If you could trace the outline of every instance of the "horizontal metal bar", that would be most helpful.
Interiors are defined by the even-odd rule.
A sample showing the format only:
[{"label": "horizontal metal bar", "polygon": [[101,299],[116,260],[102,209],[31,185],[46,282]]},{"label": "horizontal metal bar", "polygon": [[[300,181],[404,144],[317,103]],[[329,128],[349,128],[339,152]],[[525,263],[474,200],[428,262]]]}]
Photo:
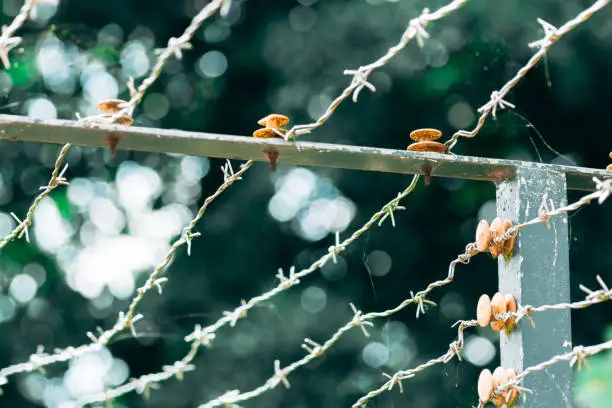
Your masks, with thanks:
[{"label": "horizontal metal bar", "polygon": [[225,135],[165,129],[101,125],[87,127],[77,121],[51,120],[39,120],[21,116],[0,115],[0,140],[31,141],[50,143],[68,143],[84,146],[107,146],[109,139],[119,139],[118,149],[133,150],[163,153],[174,153],[195,156],[263,161],[267,160],[262,153],[272,149],[279,152],[278,163],[407,174],[424,174],[423,165],[431,166],[432,176],[492,181],[497,183],[514,178],[518,168],[542,169],[566,174],[568,189],[592,191],[595,187],[591,177],[612,178],[612,173],[604,170],[489,158],[414,152],[368,147],[306,142],[289,142],[279,139],[257,139],[250,137]]}]

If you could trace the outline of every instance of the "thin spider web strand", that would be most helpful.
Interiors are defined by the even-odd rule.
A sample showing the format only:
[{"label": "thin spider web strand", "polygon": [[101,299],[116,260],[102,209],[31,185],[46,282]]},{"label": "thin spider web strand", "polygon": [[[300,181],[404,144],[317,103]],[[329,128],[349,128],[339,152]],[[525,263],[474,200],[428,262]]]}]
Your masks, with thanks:
[{"label": "thin spider web strand", "polygon": [[286,133],[285,137],[287,140],[294,136],[297,136],[309,133],[323,125],[332,115],[342,102],[353,95],[353,99],[356,103],[361,90],[365,87],[375,92],[374,86],[368,82],[369,75],[375,70],[385,65],[398,54],[401,50],[405,48],[410,41],[416,37],[420,44],[428,35],[424,29],[430,22],[442,19],[442,18],[451,14],[466,4],[469,0],[455,0],[431,13],[426,8],[421,15],[411,20],[398,43],[389,49],[382,57],[368,65],[359,68],[355,70],[345,70],[345,74],[352,74],[353,78],[351,82],[341,93],[335,100],[333,100],[324,113],[314,122],[309,124],[295,125]]},{"label": "thin spider web strand", "polygon": [[459,130],[445,143],[449,152],[454,147],[460,137],[472,138],[476,136],[482,128],[490,114],[495,118],[497,109],[514,108],[515,106],[503,99],[508,93],[546,54],[549,48],[558,41],[566,34],[588,19],[609,4],[611,0],[598,0],[588,8],[579,13],[574,19],[570,20],[560,27],[556,28],[543,20],[538,18],[538,20],[545,30],[545,34],[544,38],[530,44],[530,47],[539,47],[539,49],[517,73],[505,84],[499,90],[492,92],[490,100],[478,109],[481,114],[478,119],[477,125],[471,131]]},{"label": "thin spider web strand", "polygon": [[172,366],[165,366],[163,372],[149,374],[132,380],[118,387],[110,389],[100,393],[82,397],[77,403],[80,406],[103,401],[111,400],[117,397],[134,391],[143,392],[156,384],[174,377],[182,376],[184,372],[194,369],[191,363],[202,346],[210,347],[217,330],[228,325],[234,326],[238,320],[245,317],[248,310],[299,283],[300,279],[311,274],[333,259],[373,226],[389,218],[393,211],[400,209],[399,205],[400,201],[410,194],[418,183],[419,175],[413,177],[407,188],[386,204],[378,211],[360,228],[352,233],[350,237],[330,247],[328,253],[323,256],[309,267],[298,272],[291,272],[287,278],[280,271],[277,276],[281,280],[280,284],[271,290],[261,295],[252,298],[230,312],[225,312],[224,316],[204,329],[197,325],[194,331],[186,337],[186,341],[192,342],[189,353]]}]

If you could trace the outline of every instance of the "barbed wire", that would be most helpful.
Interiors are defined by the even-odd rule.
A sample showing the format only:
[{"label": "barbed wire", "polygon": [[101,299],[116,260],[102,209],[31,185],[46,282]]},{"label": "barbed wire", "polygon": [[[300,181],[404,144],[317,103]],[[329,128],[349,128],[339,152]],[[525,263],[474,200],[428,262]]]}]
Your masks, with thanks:
[{"label": "barbed wire", "polygon": [[454,147],[460,137],[470,138],[475,137],[484,125],[486,120],[490,114],[496,119],[497,109],[516,108],[513,104],[504,99],[509,92],[546,54],[549,48],[558,41],[566,34],[582,23],[589,19],[595,13],[603,8],[610,3],[610,0],[598,0],[592,5],[578,14],[575,18],[566,22],[565,24],[558,28],[540,18],[536,19],[543,28],[545,33],[543,38],[527,45],[531,48],[540,48],[517,73],[500,89],[492,92],[490,100],[478,109],[480,116],[474,129],[470,131],[460,130],[455,133],[445,144],[448,152]]},{"label": "barbed wire", "polygon": [[[68,183],[64,176],[67,169],[67,165],[60,171],[62,161],[68,152],[71,145],[66,143],[61,150],[56,160],[53,172],[50,180],[46,186],[41,187],[42,193],[38,195],[33,203],[30,207],[23,221],[21,220],[13,213],[10,214],[17,223],[17,227],[0,242],[0,249],[5,246],[16,237],[21,238],[25,235],[26,240],[29,244],[29,228],[32,222],[33,213],[43,199],[53,190],[60,185],[67,185]],[[14,37],[15,32],[20,29],[28,18],[38,0],[26,0],[17,14],[8,26],[2,26],[0,37],[0,59],[5,69],[9,69],[10,65],[9,52],[23,42],[21,37]]]},{"label": "barbed wire", "polygon": [[411,291],[411,297],[405,300],[395,307],[381,312],[372,312],[364,315],[351,303],[350,305],[353,311],[354,315],[350,321],[340,328],[323,344],[319,344],[308,338],[304,340],[302,347],[309,353],[299,360],[281,369],[277,359],[275,363],[275,374],[267,380],[265,384],[249,392],[241,393],[237,390],[231,390],[217,398],[199,406],[199,408],[210,408],[227,404],[231,405],[254,398],[276,387],[282,381],[288,389],[287,375],[315,359],[320,357],[338,341],[342,335],[354,327],[360,327],[366,337],[369,335],[365,327],[373,325],[372,321],[376,319],[390,316],[413,304],[417,304],[416,317],[425,313],[425,303],[435,307],[435,303],[425,298],[434,289],[448,284],[453,281],[456,265],[460,263],[467,264],[469,260],[477,252],[475,244],[471,243],[466,247],[465,252],[450,263],[447,278],[429,284],[426,289],[415,294]]},{"label": "barbed wire", "polygon": [[23,5],[12,21],[8,26],[2,26],[0,37],[0,59],[5,69],[9,69],[10,65],[9,52],[14,48],[20,45],[23,38],[14,36],[15,32],[22,27],[30,14],[37,0],[25,0]]},{"label": "barbed wire", "polygon": [[[299,360],[283,368],[275,366],[275,374],[266,381],[263,385],[245,393],[241,393],[237,390],[232,390],[200,406],[199,408],[210,408],[227,404],[236,404],[259,396],[266,392],[275,388],[282,381],[286,386],[288,383],[287,376],[300,367],[321,356],[338,341],[341,336],[352,328],[358,326],[362,328],[366,336],[365,326],[372,325],[371,321],[380,317],[387,317],[402,310],[412,304],[417,303],[417,319],[420,313],[425,313],[424,304],[436,304],[426,299],[428,294],[434,289],[453,282],[456,265],[460,263],[467,264],[473,256],[479,253],[474,242],[468,244],[463,254],[458,255],[449,265],[448,273],[446,278],[429,284],[426,289],[414,295],[411,291],[411,298],[406,299],[396,307],[382,312],[369,313],[364,315],[351,304],[354,314],[353,319],[345,325],[339,328],[323,345],[306,338],[302,347],[310,352]],[[390,379],[385,385],[369,393],[354,404],[354,408],[359,407],[369,400],[387,390],[391,390],[394,384],[398,383],[401,390],[402,385],[401,380],[410,378],[417,373],[437,364],[449,362],[456,354],[460,359],[460,353],[464,346],[463,333],[464,328],[475,326],[477,321],[460,322],[458,339],[451,345],[448,352],[441,356],[420,365],[414,369],[406,371],[401,371],[392,376],[387,375]],[[580,308],[608,300],[612,296],[612,292],[606,292],[605,297],[599,292],[592,292],[580,285],[582,289],[590,293],[588,300],[572,304],[545,305],[535,308],[529,305],[519,309],[523,316],[540,311],[551,310],[557,310],[563,308]],[[544,222],[554,216],[579,208],[597,198],[606,198],[612,190],[612,180],[606,189],[602,188],[565,207],[542,214],[537,218],[538,222]],[[532,221],[517,225],[513,231],[508,230],[507,236],[501,236],[496,240],[505,240],[511,238],[521,229],[536,222]],[[518,317],[518,313],[512,314],[509,313],[495,317],[504,320],[513,317]],[[608,289],[598,276],[601,286]],[[279,364],[277,359],[274,365]]]},{"label": "barbed wire", "polygon": [[[557,355],[548,360],[527,368],[511,380],[506,383],[499,386],[495,389],[492,395],[500,395],[505,389],[514,388],[524,392],[532,392],[529,389],[519,385],[527,376],[535,372],[544,370],[557,363],[563,361],[569,361],[570,368],[577,364],[580,372],[583,362],[588,368],[587,358],[603,351],[612,349],[612,340],[610,340],[599,344],[590,346],[576,346],[569,352]],[[484,406],[482,400],[478,406],[480,408]]]},{"label": "barbed wire", "polygon": [[[401,380],[411,378],[417,373],[440,363],[446,363],[456,356],[460,359],[460,353],[463,347],[463,339],[462,335],[464,327],[471,327],[475,321],[460,322],[460,334],[457,340],[451,344],[448,351],[439,357],[428,361],[412,369],[397,371],[385,384],[361,397],[352,407],[355,408],[364,406],[366,402],[386,391],[390,391],[395,383],[401,382]],[[531,225],[547,222],[552,217],[578,209],[596,199],[601,205],[612,193],[612,179],[601,181],[594,178],[597,190],[593,193],[584,196],[575,202],[555,210],[540,212],[538,217],[508,229],[508,231],[495,239],[497,243],[511,238],[521,229]],[[564,303],[553,305],[545,305],[536,308],[532,306],[524,306],[515,313],[506,313],[494,317],[506,320],[513,317],[518,321],[523,317],[539,311],[581,308],[606,301],[612,298],[612,293],[603,282],[600,277],[597,278],[603,289],[599,291],[591,291],[581,285],[581,289],[589,294],[585,301],[574,303]],[[466,251],[463,255],[463,263],[468,263],[470,258],[478,253],[475,242],[466,246]],[[439,283],[433,282],[427,289]],[[470,247],[475,251],[469,251]],[[458,258],[452,262],[457,262]],[[464,322],[467,326],[463,326]]]},{"label": "barbed wire", "polygon": [[324,114],[312,123],[294,126],[286,132],[285,139],[288,140],[293,137],[309,133],[313,130],[323,125],[340,105],[345,100],[352,94],[353,101],[357,102],[360,92],[366,87],[373,92],[377,89],[368,80],[369,75],[375,70],[385,65],[401,51],[412,39],[416,38],[421,47],[425,39],[429,38],[429,34],[425,30],[428,24],[433,21],[439,20],[460,8],[468,2],[468,0],[454,0],[432,13],[426,8],[418,17],[411,19],[399,42],[388,50],[385,55],[368,65],[362,66],[357,69],[344,71],[344,75],[354,75],[350,83],[342,92],[338,97],[331,102]]},{"label": "barbed wire", "polygon": [[[163,285],[168,278],[157,278],[168,265],[177,249],[183,245],[187,245],[187,253],[190,254],[192,239],[200,234],[192,232],[196,224],[203,215],[210,203],[244,174],[255,162],[247,161],[238,172],[234,172],[228,159],[226,166],[222,167],[224,174],[224,182],[215,193],[206,199],[196,216],[184,230],[180,238],[174,242],[162,263],[151,274],[143,286],[137,289],[137,293],[126,312],[120,312],[117,320],[111,329],[104,331],[98,327],[98,337],[91,332],[87,332],[87,336],[92,340],[92,344],[55,350],[52,354],[47,354],[40,346],[35,354],[31,355],[28,362],[12,365],[0,370],[0,384],[10,376],[18,373],[32,371],[53,363],[67,361],[79,356],[104,347],[116,334],[129,327],[135,336],[133,324],[142,318],[141,314],[136,315],[135,310],[147,291],[155,287],[161,295]],[[142,99],[146,91],[160,75],[164,65],[173,54],[179,59],[182,57],[182,50],[191,48],[189,41],[203,22],[218,10],[225,17],[229,11],[232,0],[213,0],[197,14],[179,39],[170,38],[167,48],[158,51],[159,56],[150,74],[136,90],[132,79],[127,83],[132,98],[123,104],[117,113],[105,118],[107,122],[114,123],[116,119],[125,117],[126,113],[131,117],[133,109]],[[25,235],[29,241],[28,228],[31,224],[31,218],[34,210],[45,196],[59,184],[68,184],[63,176],[66,167],[60,174],[58,165],[66,154],[70,146],[66,144],[60,153],[50,183],[32,205],[24,221],[20,221],[15,215],[11,214],[19,224],[0,244],[0,249],[17,236]],[[24,5],[19,14],[7,29],[3,29],[0,39],[0,59],[2,56],[4,35],[7,39],[22,25],[37,0],[28,0]],[[96,124],[100,114],[80,119],[82,123]],[[19,44],[20,39],[13,47]]]},{"label": "barbed wire", "polygon": [[[224,312],[224,317],[220,319],[214,324],[203,329],[199,326],[184,340],[192,342],[189,353],[182,359],[170,366],[166,366],[162,372],[141,377],[97,396],[82,399],[83,404],[110,399],[134,390],[146,394],[159,382],[175,376],[181,378],[184,372],[192,370],[194,367],[191,363],[202,345],[210,346],[217,330],[226,325],[234,326],[239,319],[245,317],[248,310],[256,305],[289,288],[299,283],[299,279],[315,271],[331,259],[335,261],[337,255],[345,250],[347,246],[378,221],[379,225],[390,216],[393,225],[395,225],[394,210],[404,209],[398,205],[400,200],[411,192],[419,179],[416,175],[410,186],[375,214],[362,228],[358,230],[348,239],[340,243],[338,234],[336,234],[336,244],[330,247],[328,253],[308,268],[297,273],[292,267],[288,276],[284,276],[283,271],[279,270],[278,277],[281,284],[269,292],[253,298],[248,302],[243,301],[242,305],[230,312]],[[439,19],[462,6],[468,0],[457,0],[431,14],[426,10],[417,18],[411,21],[400,42],[389,50],[385,56],[370,65],[352,71],[348,70],[344,73],[355,75],[351,84],[330,106],[327,112],[314,124],[294,126],[288,133],[298,135],[306,133],[321,126],[329,117],[342,101],[352,94],[356,102],[360,91],[365,87],[374,90],[373,85],[366,81],[372,71],[384,65],[403,48],[415,36],[420,43],[429,35],[423,30],[428,22]],[[231,0],[213,0],[193,19],[190,25],[180,38],[171,38],[168,43],[168,47],[159,51],[160,56],[155,64],[149,77],[145,79],[136,90],[131,82],[131,99],[116,116],[123,115],[127,112],[131,115],[134,108],[142,99],[146,91],[160,75],[166,61],[172,56],[181,59],[183,50],[192,48],[189,42],[200,25],[217,10],[227,13]],[[64,351],[69,358],[50,361],[65,361],[76,356],[81,348],[87,352],[103,346],[118,332],[128,327],[133,328],[133,323],[142,317],[134,314],[136,307],[146,292],[155,287],[161,292],[165,278],[157,278],[170,261],[174,252],[179,247],[186,244],[189,253],[192,238],[198,235],[191,232],[198,220],[194,220],[183,232],[182,236],[171,248],[172,254],[166,257],[163,266],[157,268],[138,291],[138,295],[131,303],[127,313],[120,315],[113,328],[97,337],[91,333],[87,335],[94,340],[92,344],[75,348],[69,348]],[[303,359],[281,370],[279,361],[275,362],[275,376],[267,381],[274,379],[275,386],[282,382],[288,385],[286,375],[320,355],[320,354],[300,364]],[[346,330],[341,331],[345,326],[337,331],[335,335],[322,346],[306,338],[304,347],[311,347],[311,355],[313,355],[327,351],[320,349],[332,341],[328,348],[332,346],[343,333],[356,325],[350,324]],[[601,183],[602,188],[595,193],[579,207],[596,198],[603,202],[612,189],[608,180]],[[22,363],[27,364],[34,368],[15,372],[31,371],[42,366],[41,361],[48,357],[49,359],[58,358],[57,354],[53,356],[45,355],[42,351],[31,357],[35,362]],[[520,75],[515,83],[500,96],[494,106],[488,108],[495,118],[496,107],[515,107],[503,100],[503,96],[512,88],[521,77]],[[516,233],[520,228],[539,222],[546,222],[545,214],[538,217],[539,221],[517,226],[507,231],[505,235]],[[398,305],[403,308],[415,302],[420,292]],[[422,294],[417,309],[417,318],[419,313],[425,311],[423,303],[429,303]],[[382,312],[365,315],[354,309],[355,315],[363,319],[367,316],[377,317]],[[427,291],[439,286],[431,286],[438,284],[442,286],[447,279],[429,284]],[[233,391],[224,395],[231,399],[241,395],[239,392]],[[253,162],[248,162],[240,169],[243,175]],[[559,38],[555,38],[549,45],[540,44],[541,49],[546,49]],[[603,5],[575,24],[588,19],[593,13],[603,7]],[[117,330],[107,340],[104,334]],[[360,325],[364,330],[368,322],[363,321]],[[0,369],[0,383],[5,376]],[[390,309],[391,314],[401,309]],[[598,3],[606,3],[610,1],[598,1],[591,9]],[[210,200],[207,205],[219,195],[215,193],[215,197]],[[558,212],[554,214],[548,214],[548,217],[562,213]],[[455,145],[457,137],[449,149]],[[498,240],[507,239],[502,236]],[[175,249],[176,243],[181,242]],[[284,371],[291,368],[290,372]],[[226,184],[228,179],[226,174]],[[225,187],[229,187],[233,182]],[[333,341],[337,333],[337,338]],[[537,63],[537,59],[533,64]]]},{"label": "barbed wire", "polygon": [[62,148],[57,158],[49,181],[47,185],[39,188],[43,191],[37,196],[32,204],[29,208],[24,219],[20,220],[15,213],[11,212],[10,215],[14,218],[18,225],[6,236],[0,242],[0,249],[7,245],[11,241],[15,238],[21,238],[25,236],[26,241],[30,243],[29,232],[29,228],[32,223],[32,219],[34,212],[42,200],[56,188],[61,185],[68,185],[69,183],[65,177],[65,173],[68,167],[67,163],[62,169],[62,162],[72,145],[66,143]]},{"label": "barbed wire", "polygon": [[[216,331],[226,325],[234,326],[239,319],[246,317],[248,310],[299,283],[299,279],[309,275],[342,252],[362,234],[378,222],[379,227],[388,217],[395,226],[394,212],[405,208],[399,206],[400,200],[407,196],[416,187],[419,177],[415,175],[409,186],[395,198],[385,205],[376,213],[359,229],[343,242],[338,241],[340,236],[336,233],[336,244],[329,247],[328,252],[308,268],[296,273],[292,266],[287,277],[280,268],[277,276],[282,283],[270,291],[246,301],[232,311],[224,312],[224,316],[206,328],[196,325],[195,330],[184,339],[192,343],[189,353],[171,366],[165,366],[163,372],[142,376],[118,387],[96,394],[81,398],[78,403],[82,405],[109,400],[133,391],[148,393],[151,385],[176,377],[182,377],[184,373],[195,368],[191,363],[202,345],[209,347],[216,336]],[[322,346],[309,339],[303,345],[311,348],[310,354],[283,369],[278,368],[275,373],[263,386],[244,394],[233,390],[210,402],[214,404],[238,398],[236,402],[254,398],[279,384],[275,381],[280,379],[283,383],[287,382],[286,375],[316,358],[333,345],[346,331],[355,326],[355,322],[366,322],[360,326],[367,325],[369,319],[388,316],[418,301],[417,316],[425,312],[424,303],[434,303],[426,299],[427,294],[433,289],[450,283],[454,277],[455,266],[459,263],[467,263],[477,252],[475,243],[471,243],[466,246],[465,252],[450,263],[448,276],[444,279],[429,284],[426,289],[407,299],[395,308],[383,312],[371,313],[363,315],[354,308],[356,318],[341,328]],[[597,190],[566,206],[547,211],[548,206],[544,206],[538,217],[508,229],[506,233],[496,238],[495,242],[508,239],[526,226],[547,222],[551,217],[575,210],[588,204],[595,199],[601,204],[612,194],[612,179],[602,181],[594,177],[594,181]],[[392,376],[390,381],[378,389],[370,392],[357,402],[362,403],[384,392],[397,382],[398,377]],[[448,360],[447,354],[417,367],[419,371]],[[462,345],[458,343],[455,348]]]},{"label": "barbed wire", "polygon": [[168,41],[166,48],[156,50],[158,57],[148,77],[143,80],[136,89],[132,78],[128,83],[128,87],[130,91],[130,100],[123,104],[120,110],[109,119],[112,122],[126,115],[132,116],[134,108],[140,103],[145,93],[161,74],[164,66],[172,56],[181,61],[183,51],[192,49],[191,41],[196,32],[206,20],[218,11],[222,17],[226,17],[231,8],[232,0],[213,0],[197,13],[183,33],[178,37],[171,37]]},{"label": "barbed wire", "polygon": [[56,349],[53,354],[47,354],[40,346],[35,354],[31,355],[28,362],[21,363],[9,366],[0,370],[0,384],[10,376],[18,373],[33,371],[50,364],[66,361],[85,354],[105,347],[115,335],[129,327],[136,338],[137,334],[133,325],[144,316],[135,313],[138,305],[148,291],[155,287],[161,295],[163,288],[163,284],[167,281],[166,277],[159,277],[169,264],[177,250],[186,244],[188,256],[190,252],[192,239],[201,235],[193,231],[197,223],[202,217],[210,204],[245,173],[255,162],[249,161],[242,165],[239,171],[234,172],[229,162],[221,169],[224,173],[224,181],[213,194],[206,198],[195,217],[191,221],[183,230],[180,238],[173,243],[161,264],[156,267],[141,287],[136,290],[137,294],[132,300],[126,312],[120,312],[115,324],[109,329],[104,331],[98,327],[98,337],[91,332],[87,332],[87,336],[92,340],[91,344],[87,344],[76,347],[70,347],[63,349]]},{"label": "barbed wire", "polygon": [[611,300],[612,300],[612,290],[610,290],[601,277],[597,274],[596,279],[602,289],[595,290],[595,291],[588,288],[583,285],[579,285],[580,289],[587,294],[586,299],[582,301],[570,303],[561,303],[549,305],[543,305],[535,307],[531,305],[519,306],[516,312],[508,312],[494,315],[495,319],[503,320],[505,322],[510,319],[516,319],[517,324],[522,318],[528,318],[530,321],[533,327],[535,327],[534,323],[529,317],[538,312],[556,310],[581,309]]},{"label": "barbed wire", "polygon": [[[453,327],[459,325],[457,339],[451,343],[447,352],[440,356],[430,360],[412,369],[398,371],[393,376],[385,375],[390,379],[386,383],[377,389],[370,392],[358,400],[351,408],[356,408],[364,406],[366,402],[386,391],[390,391],[394,384],[398,383],[402,392],[402,381],[408,379],[412,378],[418,373],[437,364],[447,363],[456,357],[461,361],[461,353],[464,347],[464,339],[463,332],[465,328],[478,326],[478,320],[460,320],[453,325]],[[495,318],[503,319],[516,318],[517,323],[522,317],[528,317],[538,312],[558,310],[580,309],[595,305],[604,302],[612,300],[612,292],[603,281],[600,276],[597,276],[597,280],[603,289],[593,291],[580,284],[580,288],[588,294],[585,300],[571,303],[562,303],[551,305],[544,305],[536,307],[529,305],[521,306],[517,312],[495,315]],[[506,389],[512,384],[516,384],[529,373],[538,370],[532,369],[530,371],[516,377],[517,378],[505,386],[497,388],[496,392],[500,393]],[[546,368],[549,364],[538,369]]]},{"label": "barbed wire", "polygon": [[330,246],[327,253],[321,257],[307,268],[296,273],[294,265],[289,270],[287,276],[281,268],[276,275],[280,282],[277,286],[265,293],[252,298],[248,301],[242,301],[240,306],[231,311],[223,312],[223,316],[214,323],[204,328],[199,324],[195,326],[194,331],[185,337],[185,341],[191,343],[190,352],[172,366],[165,366],[163,372],[145,375],[132,380],[118,387],[96,394],[84,397],[78,400],[77,405],[83,405],[110,400],[130,392],[135,391],[142,393],[149,390],[151,385],[176,377],[182,376],[184,372],[193,369],[192,362],[201,346],[211,347],[216,335],[217,330],[227,325],[234,327],[239,319],[246,317],[248,311],[259,304],[300,283],[300,279],[310,275],[331,260],[335,262],[338,255],[374,225],[381,226],[385,220],[390,219],[394,227],[395,225],[394,212],[405,208],[399,205],[400,201],[411,193],[418,183],[419,175],[414,175],[409,185],[393,199],[387,203],[378,211],[361,227],[352,233],[348,238],[341,242],[337,232],[335,245]]},{"label": "barbed wire", "polygon": [[[224,312],[224,317],[206,328],[197,325],[195,330],[184,339],[191,342],[191,348],[187,355],[173,365],[164,367],[163,372],[146,375],[132,380],[116,388],[80,399],[78,404],[82,405],[109,400],[133,391],[149,392],[149,386],[176,376],[182,376],[184,372],[194,369],[191,363],[202,345],[209,347],[216,336],[216,331],[226,325],[234,326],[239,319],[245,317],[251,308],[298,283],[300,279],[313,272],[340,253],[353,241],[377,222],[380,224],[390,217],[394,226],[393,212],[404,208],[399,205],[400,200],[406,196],[416,187],[418,176],[415,176],[411,184],[394,199],[381,208],[363,227],[356,231],[346,240],[340,243],[336,234],[336,245],[330,247],[327,254],[322,257],[308,268],[296,273],[293,266],[286,277],[281,268],[277,276],[281,283],[269,292],[253,298],[230,312]],[[274,388],[281,382],[288,384],[287,375],[322,355],[338,341],[341,336],[353,327],[360,326],[366,335],[365,327],[372,325],[371,320],[381,317],[387,317],[417,302],[417,319],[425,310],[425,304],[436,305],[425,297],[434,289],[452,282],[456,265],[460,263],[467,264],[471,258],[478,253],[475,242],[467,244],[465,251],[449,264],[448,274],[445,279],[430,283],[423,291],[414,294],[394,308],[381,312],[373,312],[364,315],[352,305],[354,316],[351,321],[339,329],[323,345],[306,338],[303,346],[309,353],[301,359],[283,368],[275,361],[275,374],[267,380],[265,384],[251,391],[244,393],[232,390],[201,406],[206,408],[226,404],[230,404],[254,398]],[[594,178],[597,191],[587,195],[572,204],[540,214],[537,218],[516,226],[514,232],[527,226],[548,221],[551,217],[580,208],[596,199],[602,204],[612,193],[612,180],[601,181]],[[357,402],[362,403],[392,388],[394,383],[400,383],[398,375],[389,376],[390,382],[364,396]],[[443,362],[448,362],[451,357],[446,354],[419,366],[411,374]],[[451,345],[453,350],[462,350],[464,340],[461,338]],[[510,228],[505,236],[499,236],[497,240],[509,239],[514,233]],[[460,330],[473,326],[473,322],[464,322]]]}]

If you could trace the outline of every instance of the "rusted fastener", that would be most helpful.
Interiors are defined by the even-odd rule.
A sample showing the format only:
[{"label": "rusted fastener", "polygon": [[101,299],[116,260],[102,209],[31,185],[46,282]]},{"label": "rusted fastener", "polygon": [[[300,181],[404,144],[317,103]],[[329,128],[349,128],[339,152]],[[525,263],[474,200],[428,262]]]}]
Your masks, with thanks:
[{"label": "rusted fastener", "polygon": [[495,392],[496,388],[507,383],[517,376],[516,371],[511,368],[497,367],[492,374],[488,369],[482,370],[479,376],[477,389],[478,389],[479,400],[483,403],[491,402],[498,407],[502,406],[511,407],[515,404],[519,393],[519,391],[515,386],[511,386],[505,390],[499,393]]},{"label": "rusted fastener", "polygon": [[502,255],[508,260],[512,255],[516,244],[516,234],[507,239],[498,243],[493,242],[496,238],[500,237],[513,226],[512,221],[502,219],[498,217],[493,220],[490,226],[486,220],[481,220],[478,225],[476,231],[476,247],[479,252],[485,252],[488,250],[495,259],[500,255]]},{"label": "rusted fastener", "polygon": [[[446,147],[441,143],[433,141],[439,139],[443,133],[437,129],[425,128],[415,130],[410,133],[410,138],[416,142],[411,144],[407,148],[408,151],[426,152],[445,153]],[[420,167],[424,174],[425,178],[425,184],[428,185],[430,184],[432,170],[433,170],[431,163],[427,162],[420,166]]]},{"label": "rusted fastener", "polygon": [[480,297],[477,306],[477,320],[479,325],[484,328],[490,324],[492,329],[498,333],[503,327],[507,335],[510,335],[513,331],[516,325],[516,318],[511,316],[506,319],[499,319],[494,316],[510,312],[514,314],[517,310],[517,304],[515,298],[509,294],[505,294],[501,292],[496,292],[492,298],[485,294]]},{"label": "rusted fastener", "polygon": [[[271,114],[258,121],[258,124],[265,127],[257,130],[253,132],[253,137],[258,138],[280,138],[282,139],[287,130],[283,127],[289,123],[289,119],[287,116],[280,114]],[[270,171],[276,171],[276,165],[279,153],[276,149],[267,149],[263,151],[263,156],[270,162]]]},{"label": "rusted fastener", "polygon": [[[102,101],[98,104],[98,109],[105,113],[101,115],[101,118],[108,120],[112,119],[111,123],[126,126],[131,126],[134,122],[133,118],[127,114],[123,114],[113,119],[113,115],[121,111],[127,105],[126,101],[118,99],[110,99]],[[114,157],[117,146],[122,139],[122,137],[119,132],[111,132],[105,137],[105,141],[109,147],[110,154]]]}]

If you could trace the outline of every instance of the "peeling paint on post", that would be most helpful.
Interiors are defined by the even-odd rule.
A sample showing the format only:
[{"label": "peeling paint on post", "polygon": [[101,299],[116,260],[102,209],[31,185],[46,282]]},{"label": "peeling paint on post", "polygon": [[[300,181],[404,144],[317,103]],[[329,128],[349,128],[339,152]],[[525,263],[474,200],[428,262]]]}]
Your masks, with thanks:
[{"label": "peeling paint on post", "polygon": [[[514,255],[508,262],[499,258],[499,287],[501,292],[513,294],[520,304],[540,305],[570,302],[568,222],[567,215],[550,219],[550,228],[544,223],[520,230]],[[510,337],[501,332],[501,365],[520,372],[530,366],[571,350],[571,323],[569,310],[549,311],[532,317],[536,328],[531,327],[528,319],[523,319]],[[566,174],[539,169],[519,168],[515,179],[497,184],[497,215],[512,220],[514,224],[524,222],[537,216],[544,198],[550,210],[567,204]],[[532,374],[525,379],[523,385],[534,392],[526,394],[525,404],[517,407],[547,408],[572,407],[572,371],[568,364],[557,364],[546,370]]]}]

